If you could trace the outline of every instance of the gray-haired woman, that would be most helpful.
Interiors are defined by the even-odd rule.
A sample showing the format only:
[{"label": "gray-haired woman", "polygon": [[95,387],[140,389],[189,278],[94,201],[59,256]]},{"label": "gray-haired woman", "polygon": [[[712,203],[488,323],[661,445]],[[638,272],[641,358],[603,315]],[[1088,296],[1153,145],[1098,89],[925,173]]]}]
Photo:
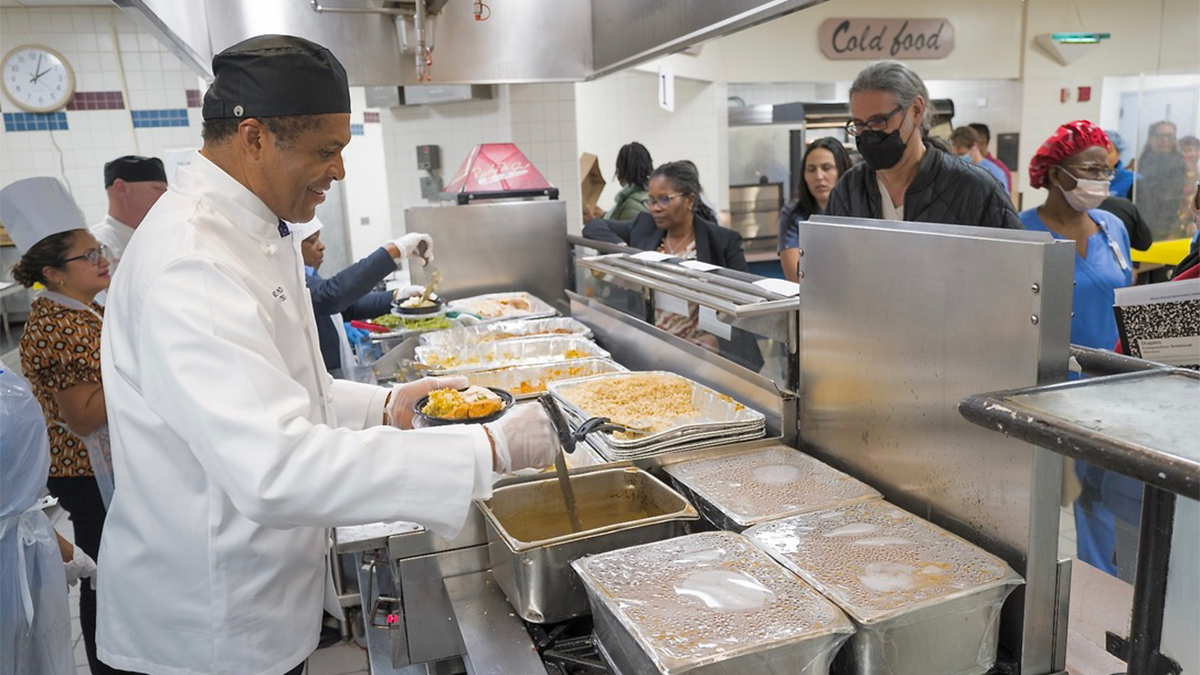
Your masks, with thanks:
[{"label": "gray-haired woman", "polygon": [[865,161],[851,170],[834,186],[826,212],[831,215],[1022,229],[1021,223],[1004,189],[983,169],[963,162],[931,143],[928,137],[930,113],[928,90],[918,75],[903,63],[887,60],[873,63],[860,72],[850,89],[850,119],[846,126],[848,134],[857,139],[857,149]]}]

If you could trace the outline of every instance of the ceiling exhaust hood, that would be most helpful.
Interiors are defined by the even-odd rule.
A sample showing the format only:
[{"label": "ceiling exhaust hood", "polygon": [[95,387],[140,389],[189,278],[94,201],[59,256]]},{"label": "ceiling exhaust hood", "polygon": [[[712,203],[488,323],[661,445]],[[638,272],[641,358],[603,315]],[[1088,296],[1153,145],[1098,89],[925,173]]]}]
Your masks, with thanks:
[{"label": "ceiling exhaust hood", "polygon": [[431,81],[440,84],[487,84],[586,80],[620,70],[818,3],[825,0],[599,0],[525,0],[493,4],[481,12],[478,3],[467,0],[145,0],[113,0],[199,74],[210,77],[212,55],[251,36],[267,33],[299,35],[329,47],[342,62],[354,86],[405,86]]}]

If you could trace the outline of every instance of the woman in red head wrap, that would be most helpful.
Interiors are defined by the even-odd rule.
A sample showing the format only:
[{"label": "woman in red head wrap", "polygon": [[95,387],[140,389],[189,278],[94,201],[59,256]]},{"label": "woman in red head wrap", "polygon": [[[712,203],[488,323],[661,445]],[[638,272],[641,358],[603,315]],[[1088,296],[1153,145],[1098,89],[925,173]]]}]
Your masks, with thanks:
[{"label": "woman in red head wrap", "polygon": [[[1108,138],[1099,127],[1085,120],[1063,124],[1043,144],[1030,162],[1029,173],[1031,187],[1047,189],[1048,194],[1044,205],[1020,213],[1021,221],[1027,230],[1050,232],[1055,238],[1073,240],[1077,254],[1074,267],[1073,311],[1070,338],[1073,344],[1102,349],[1111,349],[1117,344],[1118,334],[1113,309],[1116,289],[1133,283],[1129,236],[1123,223],[1117,216],[1097,208],[1107,196],[1113,172],[1107,162]],[[1118,570],[1114,563],[1115,517],[1102,497],[1106,471],[1082,462],[1075,462],[1075,469],[1083,490],[1075,504],[1078,558],[1115,576]]]}]

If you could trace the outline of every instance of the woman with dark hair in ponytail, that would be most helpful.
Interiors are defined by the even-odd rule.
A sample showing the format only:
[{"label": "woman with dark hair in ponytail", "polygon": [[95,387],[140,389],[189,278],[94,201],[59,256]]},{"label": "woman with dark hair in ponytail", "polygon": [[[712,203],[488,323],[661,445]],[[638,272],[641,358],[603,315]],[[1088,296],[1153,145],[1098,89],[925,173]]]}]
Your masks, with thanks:
[{"label": "woman with dark hair in ponytail", "polygon": [[[646,202],[647,211],[630,221],[596,219],[584,225],[583,236],[594,240],[627,245],[638,249],[661,252],[677,258],[690,259],[744,272],[747,268],[740,235],[735,231],[720,227],[713,219],[715,214],[700,201],[701,186],[695,165],[688,161],[678,161],[661,165],[651,174]],[[698,306],[689,304],[689,314],[685,316],[657,309],[654,323],[661,329],[689,341],[730,357],[755,370],[763,365],[762,355],[750,335],[734,329],[733,340],[727,341],[698,328]]]},{"label": "woman with dark hair in ponytail", "polygon": [[618,153],[616,165],[616,178],[622,188],[616,196],[614,206],[602,217],[612,220],[631,220],[646,210],[644,202],[649,197],[647,192],[650,176],[654,168],[649,151],[641,143],[633,142],[622,147]]}]

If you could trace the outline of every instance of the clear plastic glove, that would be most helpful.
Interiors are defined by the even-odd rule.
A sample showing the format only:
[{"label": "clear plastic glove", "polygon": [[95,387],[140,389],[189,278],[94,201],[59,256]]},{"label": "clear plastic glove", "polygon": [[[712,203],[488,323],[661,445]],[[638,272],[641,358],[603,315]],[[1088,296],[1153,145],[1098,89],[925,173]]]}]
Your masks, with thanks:
[{"label": "clear plastic glove", "polygon": [[66,578],[69,586],[73,586],[80,578],[89,578],[94,577],[97,569],[95,561],[83,551],[80,547],[75,545],[72,560],[65,565]]},{"label": "clear plastic glove", "polygon": [[447,388],[461,389],[467,387],[469,383],[466,377],[460,376],[424,378],[406,384],[393,386],[391,397],[387,405],[387,412],[389,423],[393,426],[403,429],[413,429],[414,406],[419,399],[435,390]]},{"label": "clear plastic glove", "polygon": [[461,326],[473,326],[479,324],[482,320],[475,315],[463,313],[455,317],[452,321]]},{"label": "clear plastic glove", "polygon": [[432,239],[429,235],[422,233],[408,233],[390,242],[400,250],[400,259],[412,257],[420,257],[426,265],[434,260]]},{"label": "clear plastic glove", "polygon": [[394,301],[401,301],[409,298],[421,296],[424,292],[424,286],[418,285],[408,285],[397,288],[394,292]]},{"label": "clear plastic glove", "polygon": [[559,448],[559,442],[550,420],[541,406],[534,404],[522,404],[516,406],[497,421],[484,425],[494,443],[498,473],[510,473],[527,468],[541,469],[553,464]]}]

